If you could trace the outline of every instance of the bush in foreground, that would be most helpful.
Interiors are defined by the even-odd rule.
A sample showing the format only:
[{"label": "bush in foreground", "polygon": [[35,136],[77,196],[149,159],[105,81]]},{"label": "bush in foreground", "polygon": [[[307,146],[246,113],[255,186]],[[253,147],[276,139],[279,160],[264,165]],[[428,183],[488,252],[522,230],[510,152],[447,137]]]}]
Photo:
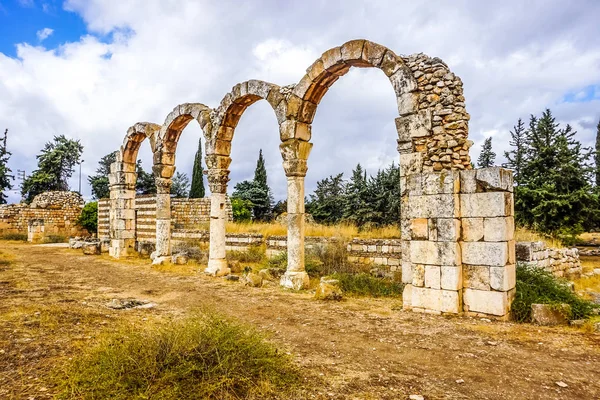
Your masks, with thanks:
[{"label": "bush in foreground", "polygon": [[205,314],[188,319],[159,326],[154,325],[142,330],[132,327],[123,328],[112,334],[103,338],[97,346],[85,351],[82,357],[70,365],[63,383],[62,398],[112,399],[232,399],[281,397],[289,393],[298,385],[299,375],[290,358],[276,349],[252,328],[212,314]]},{"label": "bush in foreground", "polygon": [[4,233],[0,238],[0,240],[4,240],[23,241],[27,241],[29,236],[25,233]]},{"label": "bush in foreground", "polygon": [[511,312],[514,320],[520,322],[531,322],[531,304],[548,304],[552,305],[567,304],[571,305],[571,312],[570,319],[582,319],[590,317],[597,306],[593,303],[578,297],[563,280],[555,278],[552,274],[542,269],[529,267],[522,264],[517,266],[516,275],[516,295],[511,307]]}]

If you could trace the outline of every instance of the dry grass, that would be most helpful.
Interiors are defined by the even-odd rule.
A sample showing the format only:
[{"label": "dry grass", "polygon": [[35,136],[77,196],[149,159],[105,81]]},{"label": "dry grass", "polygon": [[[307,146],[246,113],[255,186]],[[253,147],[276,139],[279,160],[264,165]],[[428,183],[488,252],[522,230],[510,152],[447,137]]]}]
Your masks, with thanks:
[{"label": "dry grass", "polygon": [[540,241],[545,243],[547,247],[552,248],[558,248],[565,247],[559,239],[550,237],[524,228],[515,228],[515,240],[518,242],[535,242]]},{"label": "dry grass", "polygon": [[[400,231],[398,227],[392,226],[377,228],[361,231],[356,226],[345,224],[332,225],[310,224],[306,224],[305,233],[306,236],[334,237],[345,238],[376,238],[383,239],[400,237]],[[283,236],[287,235],[287,225],[276,223],[238,223],[232,222],[227,224],[226,229],[227,233],[255,233],[264,235],[265,237],[276,236]]]},{"label": "dry grass", "polygon": [[582,242],[593,244],[599,244],[600,242],[600,233],[596,232],[586,232],[579,235],[578,235],[577,239]]}]

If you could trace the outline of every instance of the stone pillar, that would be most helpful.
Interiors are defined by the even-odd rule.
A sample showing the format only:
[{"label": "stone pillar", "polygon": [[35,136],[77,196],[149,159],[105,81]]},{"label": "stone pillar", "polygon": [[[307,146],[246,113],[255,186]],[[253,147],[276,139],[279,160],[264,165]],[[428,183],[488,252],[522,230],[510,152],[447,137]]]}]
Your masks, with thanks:
[{"label": "stone pillar", "polygon": [[304,184],[307,167],[306,161],[312,147],[311,143],[298,140],[289,140],[279,145],[284,159],[283,163],[287,178],[287,210],[288,214],[287,251],[288,256],[287,269],[280,282],[281,286],[297,290],[308,287],[309,283],[309,277],[305,270],[305,254],[304,241],[305,219],[304,188]]},{"label": "stone pillar", "polygon": [[211,193],[210,228],[210,236],[209,259],[205,273],[212,276],[219,276],[228,275],[231,271],[227,264],[226,255],[226,223],[228,219],[228,213],[226,205],[227,197],[226,192],[229,179],[229,172],[228,168],[231,161],[230,157],[219,155],[207,155],[206,161],[208,168],[208,180]]},{"label": "stone pillar", "polygon": [[111,165],[111,172],[109,176],[110,191],[109,230],[110,243],[109,254],[113,257],[117,258],[130,255],[135,251],[136,232],[135,217],[135,185],[137,177],[135,170],[135,163],[129,163],[118,161]]},{"label": "stone pillar", "polygon": [[156,201],[156,249],[154,261],[155,263],[159,263],[171,255],[171,248],[170,244],[171,238],[171,198],[170,191],[172,182],[170,178],[165,178],[155,177],[157,190]]}]

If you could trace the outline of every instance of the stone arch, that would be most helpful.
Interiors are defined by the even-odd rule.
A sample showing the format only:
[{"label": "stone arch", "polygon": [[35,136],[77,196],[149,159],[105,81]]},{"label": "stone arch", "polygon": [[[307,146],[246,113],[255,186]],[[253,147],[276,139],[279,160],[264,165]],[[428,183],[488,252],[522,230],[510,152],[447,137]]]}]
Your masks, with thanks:
[{"label": "stone arch", "polygon": [[[471,169],[468,150],[472,143],[467,140],[469,115],[465,112],[462,81],[453,74],[442,60],[421,54],[409,56],[399,56],[384,46],[363,39],[349,41],[340,46],[327,50],[308,68],[306,73],[287,97],[287,120],[281,124],[281,152],[288,183],[288,269],[282,280],[282,286],[298,289],[308,284],[308,277],[304,268],[304,180],[307,170],[307,161],[311,148],[312,123],[319,103],[332,85],[349,71],[351,67],[378,68],[387,76],[395,91],[399,115],[396,119],[398,150],[401,155],[400,164],[401,183],[405,188],[408,175],[430,171]],[[408,229],[409,219],[401,217],[401,229]],[[407,201],[401,201],[402,207],[406,207]],[[400,210],[403,217],[406,210]]]},{"label": "stone arch", "polygon": [[287,103],[284,94],[279,86],[259,80],[250,80],[235,85],[229,93],[225,95],[220,104],[211,114],[210,125],[205,127],[205,131],[208,135],[206,145],[206,162],[208,169],[208,181],[211,193],[210,244],[208,266],[206,270],[207,274],[219,276],[229,273],[226,260],[226,252],[225,248],[227,215],[225,206],[227,185],[229,178],[229,168],[231,161],[231,144],[238,122],[245,111],[249,106],[262,99],[267,101],[274,110],[279,125],[286,119]]},{"label": "stone arch", "polygon": [[145,122],[140,122],[129,128],[125,137],[124,141],[117,154],[116,161],[111,166],[111,172],[109,176],[110,192],[110,209],[109,214],[111,243],[109,253],[115,257],[127,256],[135,249],[136,228],[135,223],[135,188],[137,179],[136,168],[136,162],[139,149],[143,141],[148,139],[153,152],[155,152],[157,136],[161,125]]}]

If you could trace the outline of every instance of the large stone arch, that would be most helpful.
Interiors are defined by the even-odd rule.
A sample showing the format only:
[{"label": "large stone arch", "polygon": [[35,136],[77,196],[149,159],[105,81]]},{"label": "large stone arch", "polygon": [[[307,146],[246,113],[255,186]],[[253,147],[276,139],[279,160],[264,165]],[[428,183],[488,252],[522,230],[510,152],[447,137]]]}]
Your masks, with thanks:
[{"label": "large stone arch", "polygon": [[206,150],[206,162],[208,169],[208,180],[211,193],[210,243],[208,267],[205,272],[210,275],[221,276],[230,272],[226,260],[226,251],[225,247],[227,214],[225,205],[226,199],[227,184],[229,180],[229,167],[231,163],[231,143],[238,123],[245,110],[251,105],[260,100],[266,100],[273,108],[279,124],[285,121],[286,115],[287,103],[280,87],[267,82],[256,80],[250,80],[234,86],[230,93],[226,94],[217,108],[211,113],[210,124],[205,126],[205,131],[207,135]]},{"label": "large stone arch", "polygon": [[155,177],[157,190],[156,217],[156,262],[160,262],[162,258],[170,256],[171,252],[171,209],[170,192],[173,176],[175,172],[175,159],[178,142],[183,130],[192,120],[196,120],[203,129],[210,119],[210,108],[200,103],[185,103],[175,107],[167,116],[157,136],[156,147],[154,152],[153,171]]},{"label": "large stone arch", "polygon": [[111,164],[111,172],[109,176],[110,192],[110,210],[109,214],[111,243],[110,254],[115,257],[125,256],[131,253],[135,247],[136,228],[135,223],[135,190],[137,178],[136,169],[136,161],[140,146],[145,140],[149,141],[153,154],[156,149],[157,136],[161,126],[154,123],[142,122],[134,125],[128,129],[122,145],[118,151],[115,163]]},{"label": "large stone arch", "polygon": [[[311,148],[312,123],[320,101],[335,82],[353,67],[380,69],[388,78],[395,92],[399,116],[395,120],[398,133],[398,150],[400,154],[400,168],[402,184],[406,186],[407,175],[426,171],[457,170],[470,169],[469,147],[472,143],[467,140],[469,115],[465,111],[462,83],[440,59],[418,54],[406,57],[396,55],[393,51],[381,45],[365,40],[353,40],[326,51],[307,69],[306,73],[287,97],[286,121],[281,124],[281,152],[288,183],[288,270],[281,281],[284,286],[298,289],[308,284],[308,277],[304,269],[304,181],[307,169],[307,161]],[[401,218],[401,227],[407,231],[409,218]],[[403,195],[402,208],[407,207],[407,198]]]}]

